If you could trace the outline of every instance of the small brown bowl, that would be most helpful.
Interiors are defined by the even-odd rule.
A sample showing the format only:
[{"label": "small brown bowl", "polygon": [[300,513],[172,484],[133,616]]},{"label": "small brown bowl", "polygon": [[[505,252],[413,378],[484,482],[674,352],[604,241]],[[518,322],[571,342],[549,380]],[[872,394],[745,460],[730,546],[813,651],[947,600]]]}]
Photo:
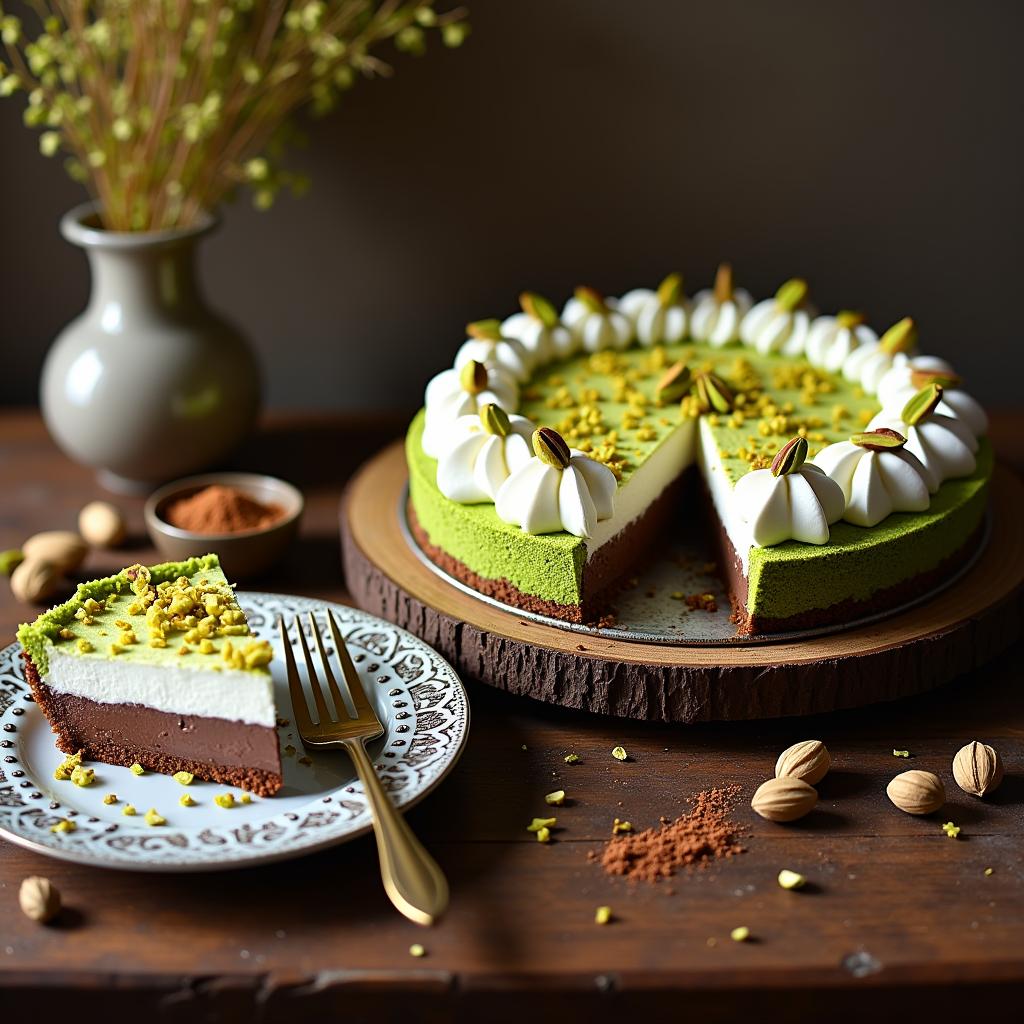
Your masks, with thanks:
[{"label": "small brown bowl", "polygon": [[[304,507],[304,500],[300,491],[289,483],[270,476],[246,473],[214,473],[184,478],[170,483],[152,493],[145,503],[144,516],[149,537],[161,553],[171,562],[216,552],[229,579],[249,578],[265,572],[282,558],[296,535]],[[188,497],[214,484],[235,488],[260,503],[279,506],[283,511],[282,516],[267,527],[226,534],[207,534],[191,532],[171,525],[163,516],[170,503]]]}]

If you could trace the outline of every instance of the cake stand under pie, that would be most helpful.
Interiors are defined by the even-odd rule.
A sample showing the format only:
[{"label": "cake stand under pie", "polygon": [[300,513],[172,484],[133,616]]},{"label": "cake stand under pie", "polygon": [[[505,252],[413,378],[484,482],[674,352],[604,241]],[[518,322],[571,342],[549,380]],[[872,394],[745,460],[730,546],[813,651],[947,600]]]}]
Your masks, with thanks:
[{"label": "cake stand under pie", "polygon": [[988,543],[973,566],[954,584],[930,600],[877,621],[828,635],[745,645],[705,646],[671,645],[613,638],[599,632],[583,635],[525,618],[514,610],[496,607],[460,590],[426,566],[408,544],[397,512],[407,480],[403,445],[398,441],[365,464],[347,488],[341,507],[342,552],[348,587],[358,605],[422,637],[466,676],[517,694],[575,709],[638,719],[687,722],[753,719],[826,712],[914,695],[941,685],[988,662],[1020,638],[1024,619],[1024,484],[1005,467],[997,466],[991,484],[991,530]]}]

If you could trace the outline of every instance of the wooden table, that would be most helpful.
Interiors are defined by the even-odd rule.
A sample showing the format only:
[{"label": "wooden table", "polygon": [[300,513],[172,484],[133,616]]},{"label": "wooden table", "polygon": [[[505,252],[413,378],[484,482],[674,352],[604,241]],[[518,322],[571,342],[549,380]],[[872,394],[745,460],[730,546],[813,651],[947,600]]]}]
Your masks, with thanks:
[{"label": "wooden table", "polygon": [[[450,915],[426,933],[396,915],[379,887],[374,846],[369,838],[292,863],[224,875],[143,876],[64,864],[0,842],[0,1006],[6,1011],[146,1012],[173,1020],[296,1020],[299,1014],[344,1012],[350,1021],[597,1019],[645,1013],[652,1019],[708,1021],[820,1014],[829,1021],[884,1015],[962,1012],[1024,995],[1024,719],[1020,646],[982,673],[920,699],[817,719],[691,728],[652,726],[566,712],[470,683],[473,721],[467,752],[446,784],[409,817],[446,871],[454,891]],[[344,482],[361,460],[402,429],[400,421],[277,417],[234,464],[285,476],[304,488],[309,508],[293,564],[253,587],[345,600],[337,537],[337,505]],[[747,831],[747,854],[651,887],[608,878],[586,856],[601,846],[616,816],[645,827],[684,810],[688,794],[728,782],[744,787],[736,816]],[[33,411],[0,414],[0,549],[15,545],[36,529],[73,526],[79,506],[101,493],[89,474],[57,453]],[[791,826],[756,819],[746,803],[785,745],[818,736],[833,752],[834,770],[822,784],[819,811]],[[982,803],[958,791],[948,770],[954,751],[975,737],[1002,751],[1008,776],[998,793]],[[911,766],[941,773],[951,799],[941,815],[920,819],[898,813],[883,796],[887,779]],[[59,886],[70,909],[54,927],[39,927],[17,911],[17,885],[29,874],[46,874]],[[141,535],[141,500],[121,499],[135,534],[125,552],[92,554],[83,571],[91,576],[155,555]],[[544,847],[523,829],[532,816],[545,813],[544,793],[564,787],[572,804],[558,810],[557,840]],[[1024,467],[1024,414],[996,417],[992,434],[1004,461]],[[7,637],[34,610],[17,605],[0,581],[0,632]],[[781,890],[775,876],[784,866],[803,872],[812,882],[802,893]],[[615,911],[613,924],[597,927],[593,910],[606,903]],[[754,941],[734,943],[728,933],[738,924],[750,927]],[[960,839],[950,840],[939,826],[948,819],[963,827]],[[621,764],[609,755],[616,743],[627,747],[632,760]],[[408,955],[414,941],[427,947],[424,959]],[[895,760],[892,748],[910,749],[911,761]],[[562,761],[570,750],[581,755],[575,766]]]}]

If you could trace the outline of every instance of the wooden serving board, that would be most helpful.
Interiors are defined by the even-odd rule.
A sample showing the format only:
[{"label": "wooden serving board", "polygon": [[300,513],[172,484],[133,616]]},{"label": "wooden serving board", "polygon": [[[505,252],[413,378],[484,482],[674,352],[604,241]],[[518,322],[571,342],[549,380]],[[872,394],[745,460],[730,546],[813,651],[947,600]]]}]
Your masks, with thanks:
[{"label": "wooden serving board", "polygon": [[408,629],[442,653],[462,675],[513,693],[576,709],[637,719],[686,722],[757,719],[832,711],[914,695],[936,687],[991,660],[1021,637],[1024,618],[1024,484],[1008,470],[998,465],[992,481],[992,533],[987,547],[967,575],[930,601],[878,622],[823,637],[746,646],[671,646],[579,634],[529,620],[463,593],[425,567],[404,539],[397,512],[407,479],[403,445],[398,441],[365,464],[348,486],[341,504],[342,554],[348,587],[360,607]]}]

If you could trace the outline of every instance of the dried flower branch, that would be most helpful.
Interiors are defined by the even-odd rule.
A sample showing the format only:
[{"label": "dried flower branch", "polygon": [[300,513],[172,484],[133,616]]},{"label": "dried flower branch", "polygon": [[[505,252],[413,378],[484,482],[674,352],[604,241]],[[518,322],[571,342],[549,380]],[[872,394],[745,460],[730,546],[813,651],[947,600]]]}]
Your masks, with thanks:
[{"label": "dried flower branch", "polygon": [[105,228],[122,232],[186,226],[244,185],[251,188],[256,206],[269,208],[281,186],[301,193],[307,182],[276,163],[289,137],[290,116],[304,106],[316,114],[328,113],[358,78],[390,74],[390,66],[370,51],[389,39],[400,52],[424,53],[428,33],[436,30],[447,47],[460,46],[469,31],[463,8],[437,13],[434,0],[94,0],[35,0],[40,32],[32,38],[19,18],[0,9],[0,41],[10,66],[0,62],[0,96],[26,93],[25,124],[40,129],[39,146],[45,156],[67,153],[66,170],[98,200]]}]

